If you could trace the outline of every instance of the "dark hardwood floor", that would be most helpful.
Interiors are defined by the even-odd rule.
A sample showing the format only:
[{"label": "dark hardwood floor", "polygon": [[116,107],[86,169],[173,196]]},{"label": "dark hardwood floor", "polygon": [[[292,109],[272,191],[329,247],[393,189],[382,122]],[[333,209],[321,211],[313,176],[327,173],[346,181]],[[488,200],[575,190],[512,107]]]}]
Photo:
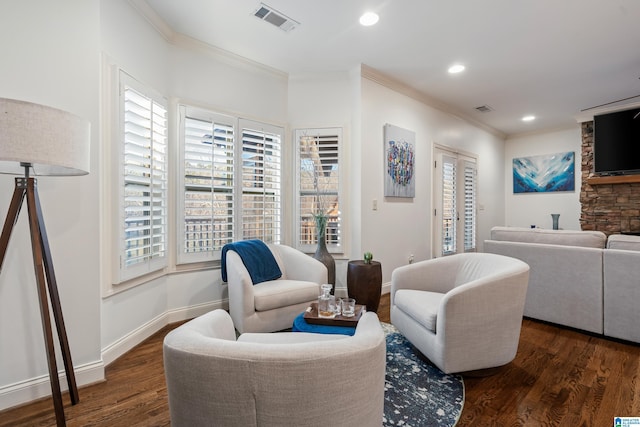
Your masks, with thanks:
[{"label": "dark hardwood floor", "polygon": [[[458,426],[612,426],[614,416],[640,416],[640,346],[601,338],[539,322],[524,319],[518,355],[511,364],[493,371],[488,376],[465,376],[465,405]],[[106,368],[106,382],[80,388],[80,404],[72,406],[65,394],[65,411],[68,426],[158,426],[169,425],[169,416],[162,361],[162,340],[165,334],[177,325],[169,325]],[[0,412],[0,426],[44,426],[55,425],[53,407],[50,397],[21,407]],[[389,323],[389,295],[383,295],[379,312],[380,319]]]}]

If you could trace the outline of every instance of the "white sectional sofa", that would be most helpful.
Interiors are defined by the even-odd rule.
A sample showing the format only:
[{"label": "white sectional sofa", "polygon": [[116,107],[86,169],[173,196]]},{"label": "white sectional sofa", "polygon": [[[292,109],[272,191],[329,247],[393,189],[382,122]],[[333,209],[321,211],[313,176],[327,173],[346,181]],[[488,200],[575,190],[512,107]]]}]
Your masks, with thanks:
[{"label": "white sectional sofa", "polygon": [[613,235],[608,238],[607,248],[604,252],[604,335],[640,343],[640,236]]},{"label": "white sectional sofa", "polygon": [[530,265],[531,271],[524,312],[525,316],[608,336],[640,343],[640,312],[636,306],[640,301],[640,236],[614,235],[607,238],[603,232],[519,228],[513,227],[494,227],[491,231],[491,239],[484,242],[485,251],[514,257],[524,261]]}]

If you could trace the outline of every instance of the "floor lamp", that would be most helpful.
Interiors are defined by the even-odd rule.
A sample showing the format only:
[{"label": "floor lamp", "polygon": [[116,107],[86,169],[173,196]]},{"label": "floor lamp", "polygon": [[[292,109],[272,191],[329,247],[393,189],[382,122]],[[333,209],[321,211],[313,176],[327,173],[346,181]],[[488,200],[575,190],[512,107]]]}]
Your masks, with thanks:
[{"label": "floor lamp", "polygon": [[57,425],[62,426],[66,425],[57,367],[49,303],[53,314],[63,359],[71,402],[76,405],[79,398],[51,255],[38,194],[37,180],[29,175],[59,176],[82,175],[89,173],[90,127],[89,122],[63,111],[46,106],[15,100],[0,98],[0,173],[19,175],[15,180],[15,187],[0,239],[0,273],[12,231],[26,197],[32,252],[46,349],[49,373]]}]

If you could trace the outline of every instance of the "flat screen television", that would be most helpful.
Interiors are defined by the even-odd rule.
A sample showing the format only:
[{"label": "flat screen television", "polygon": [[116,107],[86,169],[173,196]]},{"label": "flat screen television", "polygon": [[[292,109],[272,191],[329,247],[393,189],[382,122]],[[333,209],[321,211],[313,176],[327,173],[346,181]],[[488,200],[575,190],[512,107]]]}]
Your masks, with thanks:
[{"label": "flat screen television", "polygon": [[640,174],[640,108],[626,110],[594,116],[594,172],[603,175],[613,175]]}]

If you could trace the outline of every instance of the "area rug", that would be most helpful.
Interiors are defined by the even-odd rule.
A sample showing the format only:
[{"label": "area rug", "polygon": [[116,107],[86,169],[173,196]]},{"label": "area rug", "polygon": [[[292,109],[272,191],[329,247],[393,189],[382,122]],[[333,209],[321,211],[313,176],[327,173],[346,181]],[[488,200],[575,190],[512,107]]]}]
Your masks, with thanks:
[{"label": "area rug", "polygon": [[461,414],[464,402],[464,384],[461,376],[445,374],[427,360],[411,345],[393,325],[382,323],[386,338],[387,352],[384,415],[383,426],[420,427],[436,427],[455,426]]}]

